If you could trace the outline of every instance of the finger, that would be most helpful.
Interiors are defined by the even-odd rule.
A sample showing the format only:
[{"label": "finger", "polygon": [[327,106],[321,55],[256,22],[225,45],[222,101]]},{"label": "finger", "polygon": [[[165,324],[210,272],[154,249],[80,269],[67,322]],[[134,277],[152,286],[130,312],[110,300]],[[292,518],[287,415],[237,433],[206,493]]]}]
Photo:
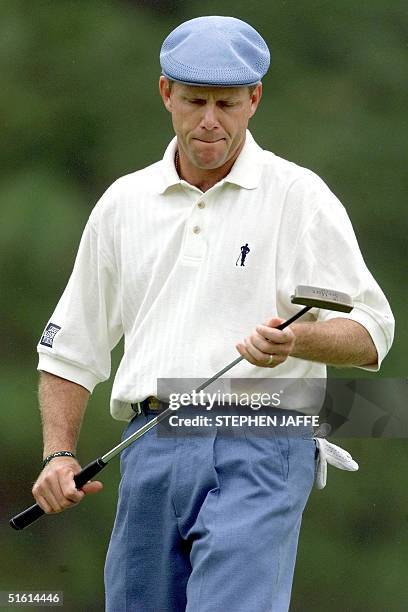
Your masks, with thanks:
[{"label": "finger", "polygon": [[293,336],[293,332],[289,328],[284,330],[278,330],[275,328],[269,327],[265,325],[260,325],[256,327],[256,332],[267,340],[275,344],[283,344],[291,341]]},{"label": "finger", "polygon": [[267,340],[261,335],[258,333],[253,333],[249,338],[250,343],[257,349],[262,353],[267,355],[280,353],[283,345],[279,344],[272,343],[271,341]]},{"label": "finger", "polygon": [[243,357],[250,363],[256,366],[260,365],[255,361],[247,350],[245,345],[242,343],[237,343],[236,347],[238,351],[241,355]]},{"label": "finger", "polygon": [[71,500],[67,499],[63,492],[60,481],[61,473],[55,470],[49,470],[40,477],[33,490],[33,494],[42,496],[49,504],[54,512],[60,512],[74,503]]},{"label": "finger", "polygon": [[103,489],[103,484],[99,481],[93,481],[86,483],[81,489],[84,493],[85,494],[93,494],[97,493]]},{"label": "finger", "polygon": [[245,341],[245,346],[248,352],[255,361],[259,363],[266,364],[266,363],[269,359],[271,353],[267,354],[261,351],[253,345],[249,338],[245,338],[244,343]]},{"label": "finger", "polygon": [[45,481],[48,483],[50,492],[54,497],[58,505],[58,511],[60,511],[72,503],[67,499],[63,492],[60,480],[62,476],[62,472],[56,471],[58,472],[52,472],[46,476]]},{"label": "finger", "polygon": [[51,511],[54,512],[61,512],[63,508],[52,490],[48,488],[46,488],[43,492],[41,496],[49,505],[51,507]]},{"label": "finger", "polygon": [[74,503],[79,503],[82,499],[84,497],[85,493],[77,489],[75,484],[74,477],[74,473],[71,469],[67,471],[62,473],[60,477],[60,483],[62,491],[64,498]]},{"label": "finger", "polygon": [[285,319],[280,318],[276,317],[273,317],[265,322],[264,325],[268,327],[275,328],[279,326],[281,324],[285,322]]},{"label": "finger", "polygon": [[53,512],[53,510],[52,508],[45,498],[41,496],[38,496],[36,499],[36,503],[40,506],[45,513],[49,514]]},{"label": "finger", "polygon": [[249,362],[254,365],[258,367],[264,367],[273,368],[279,365],[284,361],[286,357],[282,358],[281,356],[273,354],[273,361],[270,363],[271,354],[263,354],[263,359],[256,359],[253,355],[248,348],[247,344],[238,344],[237,348],[243,357]]}]

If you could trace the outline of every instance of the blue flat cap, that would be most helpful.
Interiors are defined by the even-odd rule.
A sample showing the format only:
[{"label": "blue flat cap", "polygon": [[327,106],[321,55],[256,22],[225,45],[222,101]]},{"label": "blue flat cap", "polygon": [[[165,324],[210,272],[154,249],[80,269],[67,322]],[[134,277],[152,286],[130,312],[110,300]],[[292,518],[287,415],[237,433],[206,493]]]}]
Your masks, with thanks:
[{"label": "blue flat cap", "polygon": [[160,61],[163,75],[172,80],[191,85],[200,85],[230,87],[253,85],[259,82],[268,70],[270,62],[270,53],[265,41],[253,27],[237,18],[221,16],[205,16],[186,21],[172,31],[167,37],[163,43],[160,54]]}]

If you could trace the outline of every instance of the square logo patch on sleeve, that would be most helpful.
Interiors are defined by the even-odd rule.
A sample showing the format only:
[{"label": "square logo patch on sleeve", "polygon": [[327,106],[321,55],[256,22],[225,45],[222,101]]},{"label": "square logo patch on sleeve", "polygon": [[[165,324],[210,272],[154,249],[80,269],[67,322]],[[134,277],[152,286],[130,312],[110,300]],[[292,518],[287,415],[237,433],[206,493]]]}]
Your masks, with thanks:
[{"label": "square logo patch on sleeve", "polygon": [[58,333],[61,328],[61,327],[53,323],[49,323],[44,331],[40,341],[40,344],[46,346],[50,348],[52,348],[54,339],[56,334]]}]

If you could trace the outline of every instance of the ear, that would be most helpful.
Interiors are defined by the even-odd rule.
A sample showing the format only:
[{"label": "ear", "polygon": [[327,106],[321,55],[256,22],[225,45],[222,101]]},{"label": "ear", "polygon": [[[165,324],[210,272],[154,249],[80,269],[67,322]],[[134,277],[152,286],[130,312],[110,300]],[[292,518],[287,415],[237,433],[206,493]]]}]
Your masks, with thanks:
[{"label": "ear", "polygon": [[169,82],[167,78],[163,76],[160,76],[159,83],[159,89],[164,105],[169,112],[172,110],[171,93],[169,85]]},{"label": "ear", "polygon": [[256,111],[262,96],[262,83],[260,82],[253,91],[251,95],[250,96],[250,118],[254,115]]}]

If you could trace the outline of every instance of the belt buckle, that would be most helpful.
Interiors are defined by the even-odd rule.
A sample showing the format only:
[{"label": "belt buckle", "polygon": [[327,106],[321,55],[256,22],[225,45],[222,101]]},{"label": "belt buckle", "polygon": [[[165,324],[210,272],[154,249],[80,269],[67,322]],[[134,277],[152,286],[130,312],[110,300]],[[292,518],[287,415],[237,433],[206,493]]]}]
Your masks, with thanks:
[{"label": "belt buckle", "polygon": [[148,408],[151,410],[158,411],[160,408],[160,402],[156,397],[150,396],[149,395],[148,402]]}]

